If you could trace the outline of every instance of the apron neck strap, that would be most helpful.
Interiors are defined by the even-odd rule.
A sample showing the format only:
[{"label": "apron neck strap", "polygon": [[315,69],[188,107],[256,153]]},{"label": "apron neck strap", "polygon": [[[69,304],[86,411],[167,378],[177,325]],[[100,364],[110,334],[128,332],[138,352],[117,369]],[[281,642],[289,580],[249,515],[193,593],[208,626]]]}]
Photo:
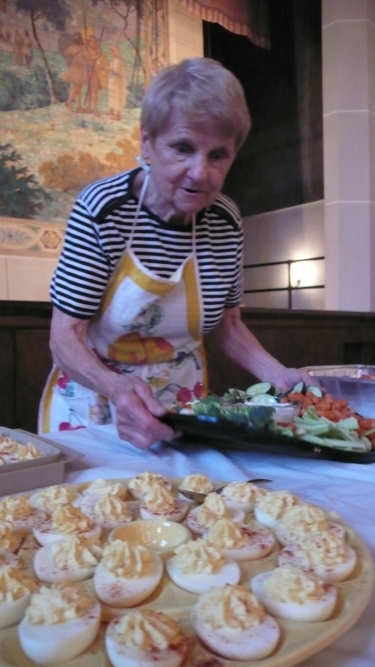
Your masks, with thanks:
[{"label": "apron neck strap", "polygon": [[[150,176],[150,165],[145,162],[141,156],[137,156],[136,160],[137,160],[140,165],[145,172],[145,175],[141,190],[139,197],[138,204],[136,210],[134,221],[128,242],[128,247],[131,248],[133,238],[136,224],[137,224],[140,212],[148,185]],[[196,217],[194,213],[192,220],[192,245],[193,255],[196,256]]]}]

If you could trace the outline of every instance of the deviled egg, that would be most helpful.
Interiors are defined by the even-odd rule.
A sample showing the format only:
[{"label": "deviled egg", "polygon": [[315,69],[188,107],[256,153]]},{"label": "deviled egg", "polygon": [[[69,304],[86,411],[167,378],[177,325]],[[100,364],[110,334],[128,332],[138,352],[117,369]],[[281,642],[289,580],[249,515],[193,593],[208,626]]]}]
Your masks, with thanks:
[{"label": "deviled egg", "polygon": [[11,521],[14,527],[14,531],[20,535],[25,536],[31,533],[33,529],[39,526],[42,522],[46,520],[46,513],[42,510],[34,508],[30,505],[29,499],[25,496],[7,496],[0,501],[0,521]]},{"label": "deviled egg", "polygon": [[112,495],[116,496],[122,500],[127,500],[130,496],[129,492],[126,486],[122,483],[118,481],[114,480],[107,480],[102,478],[98,478],[93,481],[87,486],[83,489],[82,493],[84,496],[93,494],[97,496],[98,495]]},{"label": "deviled egg", "polygon": [[214,653],[229,659],[242,661],[259,660],[272,654],[278,643],[280,636],[280,630],[277,621],[268,615],[252,593],[245,586],[235,585],[222,588],[213,587],[201,595],[192,613],[192,618],[195,631],[198,636]]},{"label": "deviled egg", "polygon": [[278,522],[282,517],[286,511],[292,507],[301,503],[301,500],[294,494],[286,490],[280,491],[267,491],[259,498],[257,500],[254,506],[254,513],[256,520],[270,528],[275,528]]},{"label": "deviled egg", "polygon": [[219,494],[212,492],[207,495],[202,505],[201,505],[190,510],[186,519],[186,524],[194,535],[203,535],[209,528],[213,522],[221,518],[226,518],[231,519],[236,522],[241,522],[244,518],[245,514],[243,510],[230,510],[223,499]]},{"label": "deviled egg", "polygon": [[0,565],[0,629],[8,627],[15,624],[21,619],[30,600],[31,594],[38,586],[37,582],[17,568],[13,567],[9,564]]},{"label": "deviled egg", "polygon": [[222,550],[208,541],[203,539],[198,539],[196,541],[191,540],[175,549],[175,555],[170,558],[166,561],[166,566],[167,572],[172,581],[178,586],[183,589],[196,594],[207,590],[212,586],[225,586],[228,584],[238,584],[241,574],[240,568],[236,562],[225,557]]},{"label": "deviled egg", "polygon": [[285,566],[278,567],[271,571],[261,572],[251,579],[251,588],[256,597],[269,613],[287,620],[310,622],[324,621],[331,616],[336,604],[337,596],[337,589],[331,584],[325,583],[312,572],[307,572],[295,567]]},{"label": "deviled egg", "polygon": [[0,553],[4,551],[13,553],[17,551],[22,541],[22,536],[15,532],[14,525],[11,521],[4,520],[0,522]]},{"label": "deviled egg", "polygon": [[42,582],[49,583],[57,583],[67,581],[75,582],[86,579],[93,575],[94,571],[100,560],[102,552],[101,546],[94,540],[88,540],[82,537],[75,535],[67,535],[60,540],[53,542],[42,547],[35,553],[33,564],[34,570],[37,576]]},{"label": "deviled egg", "polygon": [[50,514],[57,506],[61,505],[72,504],[79,496],[73,487],[65,485],[53,485],[35,492],[29,498],[30,505],[35,508],[42,509]]},{"label": "deviled egg", "polygon": [[86,595],[78,584],[57,584],[51,587],[41,586],[38,592],[32,595],[30,604],[18,627],[18,635],[21,646],[26,655],[38,664],[45,665],[50,665],[71,660],[79,655],[88,648],[95,638],[98,632],[100,623],[100,604],[93,598]]},{"label": "deviled egg", "polygon": [[242,510],[247,513],[253,510],[256,501],[266,493],[267,491],[252,483],[246,482],[233,482],[225,485],[221,492],[221,496],[229,508]]},{"label": "deviled egg", "polygon": [[163,667],[180,667],[187,653],[188,643],[176,622],[164,613],[150,609],[128,611],[120,618],[112,621],[107,628],[105,638],[105,645],[107,653],[113,667],[153,667],[157,664]]},{"label": "deviled egg", "polygon": [[167,478],[160,474],[147,471],[139,474],[130,480],[128,484],[128,489],[134,499],[138,500],[142,500],[146,494],[153,486],[158,485],[163,487],[172,492],[172,483]]},{"label": "deviled egg", "polygon": [[157,484],[150,488],[143,498],[139,511],[142,519],[156,519],[162,517],[171,521],[179,522],[183,520],[188,512],[190,506],[188,501],[175,498],[170,490]]},{"label": "deviled egg", "polygon": [[314,533],[302,537],[296,542],[287,544],[278,554],[278,562],[279,566],[294,566],[304,570],[313,572],[325,582],[332,583],[343,581],[348,578],[354,569],[357,561],[357,555],[355,550],[349,546],[344,537],[339,536],[333,532],[327,531],[328,532]]},{"label": "deviled egg", "polygon": [[265,557],[271,552],[275,544],[275,539],[272,533],[268,529],[244,524],[237,524],[229,519],[223,518],[218,520],[213,523],[208,531],[204,534],[204,538],[207,539],[216,546],[223,550],[224,556],[233,560],[238,561],[253,560]]},{"label": "deviled egg", "polygon": [[181,495],[183,498],[183,491],[188,491],[200,493],[207,494],[214,491],[214,485],[207,475],[201,474],[188,474],[182,481],[178,488],[178,490],[182,492]]},{"label": "deviled egg", "polygon": [[280,544],[285,545],[305,537],[315,532],[331,532],[341,538],[345,538],[345,528],[341,525],[328,520],[327,514],[323,509],[312,504],[303,502],[303,503],[293,506],[285,511],[275,528],[275,533]]},{"label": "deviled egg", "polygon": [[38,526],[33,529],[34,536],[38,543],[43,546],[59,540],[69,534],[73,534],[81,536],[87,539],[95,539],[100,537],[101,531],[100,526],[95,526],[90,518],[78,508],[71,505],[63,505],[57,507],[53,512],[51,517]]},{"label": "deviled egg", "polygon": [[104,546],[101,561],[95,569],[93,580],[95,591],[100,600],[109,607],[119,609],[135,606],[150,596],[160,583],[163,572],[163,562],[159,555],[140,545],[131,545],[128,541],[116,540]]},{"label": "deviled egg", "polygon": [[101,495],[93,493],[83,496],[79,506],[81,510],[91,519],[94,524],[99,526],[104,529],[111,530],[116,527],[125,523],[128,523],[133,520],[133,514],[128,504],[115,494],[103,494]]}]

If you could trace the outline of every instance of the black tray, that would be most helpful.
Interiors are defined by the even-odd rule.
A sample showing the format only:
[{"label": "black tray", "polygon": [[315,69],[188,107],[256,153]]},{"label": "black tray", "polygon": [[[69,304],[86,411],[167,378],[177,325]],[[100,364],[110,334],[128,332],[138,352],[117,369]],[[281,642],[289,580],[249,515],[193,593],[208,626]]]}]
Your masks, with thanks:
[{"label": "black tray", "polygon": [[160,419],[184,435],[175,441],[176,446],[183,444],[195,444],[200,445],[204,444],[217,449],[236,449],[249,452],[254,451],[308,458],[324,459],[349,463],[369,464],[375,462],[375,450],[368,452],[352,452],[315,444],[296,438],[283,436],[271,430],[265,429],[258,429],[247,423],[232,421],[222,418],[205,415],[188,415],[173,413],[168,413]]}]

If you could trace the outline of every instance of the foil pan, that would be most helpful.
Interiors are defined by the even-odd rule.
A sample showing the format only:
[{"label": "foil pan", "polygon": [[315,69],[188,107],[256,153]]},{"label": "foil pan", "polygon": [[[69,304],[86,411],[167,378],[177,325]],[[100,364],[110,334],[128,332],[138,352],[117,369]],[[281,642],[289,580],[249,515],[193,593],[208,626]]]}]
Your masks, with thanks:
[{"label": "foil pan", "polygon": [[[360,415],[364,417],[375,418],[375,366],[356,364],[349,365],[315,366],[306,367],[305,369],[318,380],[322,388],[331,393],[334,398],[342,398],[348,400],[349,407],[353,409]],[[370,379],[365,377],[362,376],[370,376]]]}]

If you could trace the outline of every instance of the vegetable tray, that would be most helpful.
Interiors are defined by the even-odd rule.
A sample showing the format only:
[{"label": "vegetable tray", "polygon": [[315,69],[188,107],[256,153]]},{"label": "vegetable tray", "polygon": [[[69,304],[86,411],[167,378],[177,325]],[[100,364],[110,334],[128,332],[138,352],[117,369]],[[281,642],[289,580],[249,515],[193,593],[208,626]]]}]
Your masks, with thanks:
[{"label": "vegetable tray", "polygon": [[375,462],[375,450],[364,452],[349,451],[304,441],[296,437],[288,437],[267,428],[262,429],[256,428],[251,424],[202,414],[196,415],[179,414],[170,412],[161,418],[165,422],[183,435],[174,441],[176,446],[180,446],[185,443],[190,444],[204,445],[219,449],[225,449],[229,448],[245,451],[318,459],[324,459],[348,463],[368,464]]}]

